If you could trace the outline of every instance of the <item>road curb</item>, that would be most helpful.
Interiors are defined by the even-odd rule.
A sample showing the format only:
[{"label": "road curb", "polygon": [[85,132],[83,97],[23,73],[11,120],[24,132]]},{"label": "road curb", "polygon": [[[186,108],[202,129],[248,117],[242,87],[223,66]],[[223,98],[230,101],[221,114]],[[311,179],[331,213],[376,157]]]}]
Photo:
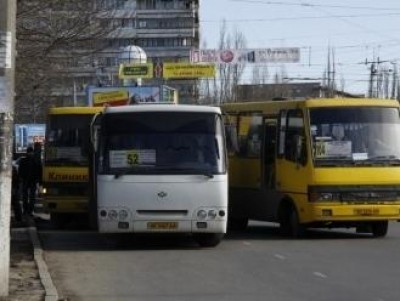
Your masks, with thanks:
[{"label": "road curb", "polygon": [[48,270],[47,265],[43,257],[43,250],[38,236],[36,227],[31,225],[28,229],[30,238],[33,246],[34,254],[34,259],[37,265],[41,282],[45,290],[45,301],[58,301],[59,299],[58,293],[56,288],[53,283],[51,276]]}]

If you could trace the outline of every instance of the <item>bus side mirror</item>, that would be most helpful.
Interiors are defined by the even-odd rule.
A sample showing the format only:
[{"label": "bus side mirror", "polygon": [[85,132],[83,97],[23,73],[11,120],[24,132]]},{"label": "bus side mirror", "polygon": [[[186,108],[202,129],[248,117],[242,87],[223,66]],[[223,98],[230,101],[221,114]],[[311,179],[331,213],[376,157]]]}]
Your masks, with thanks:
[{"label": "bus side mirror", "polygon": [[100,127],[98,121],[100,118],[100,113],[97,113],[93,118],[90,124],[90,139],[91,145],[95,153],[98,149],[98,138],[100,131]]},{"label": "bus side mirror", "polygon": [[98,148],[98,128],[96,127],[94,127],[92,131],[91,138],[92,136],[92,141],[91,141],[94,152],[97,152]]}]

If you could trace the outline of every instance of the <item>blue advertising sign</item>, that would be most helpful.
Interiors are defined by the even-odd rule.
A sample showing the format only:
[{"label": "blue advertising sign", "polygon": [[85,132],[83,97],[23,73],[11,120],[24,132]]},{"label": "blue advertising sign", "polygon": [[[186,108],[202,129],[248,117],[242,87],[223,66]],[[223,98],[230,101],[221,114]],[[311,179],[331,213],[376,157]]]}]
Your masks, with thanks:
[{"label": "blue advertising sign", "polygon": [[43,145],[45,137],[45,124],[15,124],[14,129],[14,137],[15,153],[25,153],[28,146],[33,146],[34,143],[37,142],[41,143]]}]

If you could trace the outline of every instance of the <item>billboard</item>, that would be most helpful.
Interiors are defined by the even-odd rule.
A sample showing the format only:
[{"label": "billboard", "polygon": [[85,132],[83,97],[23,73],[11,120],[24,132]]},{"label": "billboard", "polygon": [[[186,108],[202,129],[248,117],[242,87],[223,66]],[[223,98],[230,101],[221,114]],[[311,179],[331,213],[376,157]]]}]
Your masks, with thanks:
[{"label": "billboard", "polygon": [[87,89],[87,100],[89,106],[101,106],[105,105],[114,106],[141,103],[177,103],[177,90],[163,85],[162,85],[160,86],[131,86],[109,87],[101,87],[89,86]]},{"label": "billboard", "polygon": [[129,100],[129,94],[127,90],[125,89],[109,89],[111,90],[106,90],[94,92],[93,93],[92,97],[93,101],[93,106],[103,106],[104,104],[119,105],[124,105],[128,104]]},{"label": "billboard", "polygon": [[191,78],[211,78],[215,77],[215,68],[214,64],[201,64],[179,63],[163,63],[163,78],[172,78],[179,79],[186,78],[184,79]]},{"label": "billboard", "polygon": [[152,78],[153,76],[153,64],[151,63],[142,63],[140,64],[121,64],[119,70],[119,78],[122,79],[129,79],[148,78]]},{"label": "billboard", "polygon": [[14,124],[14,145],[16,153],[25,153],[28,146],[33,146],[34,143],[37,142],[41,143],[43,145],[45,137],[45,124]]},{"label": "billboard", "polygon": [[191,50],[190,59],[191,63],[204,63],[227,64],[254,63],[296,63],[300,61],[300,48],[291,47],[293,48],[275,48],[253,49],[225,49],[221,50],[211,49],[199,49]]}]

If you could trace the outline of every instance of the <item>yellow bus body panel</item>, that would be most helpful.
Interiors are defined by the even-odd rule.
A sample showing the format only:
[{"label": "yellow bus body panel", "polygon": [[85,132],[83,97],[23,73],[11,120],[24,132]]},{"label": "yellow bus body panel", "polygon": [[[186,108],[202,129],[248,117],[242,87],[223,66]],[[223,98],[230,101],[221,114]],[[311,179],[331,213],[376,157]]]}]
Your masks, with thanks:
[{"label": "yellow bus body panel", "polygon": [[[43,167],[43,184],[45,188],[52,191],[61,189],[61,186],[69,183],[72,185],[75,183],[79,185],[85,185],[85,189],[82,190],[88,189],[89,182],[88,167],[76,166],[47,166],[45,161]],[[69,194],[67,189],[63,189],[63,192],[51,193],[43,193],[42,198],[43,206],[46,211],[52,213],[88,213],[88,197],[85,193],[75,194]],[[71,124],[74,120],[74,115],[94,115],[103,111],[105,107],[53,107],[48,109],[48,118],[58,115],[60,116],[67,115],[71,117]],[[51,152],[52,150],[48,148],[44,151]]]},{"label": "yellow bus body panel", "polygon": [[[394,186],[400,186],[400,167],[388,166],[364,167],[360,166],[348,167],[332,167],[326,168],[314,167],[311,158],[311,150],[308,149],[308,161],[306,166],[301,167],[278,157],[275,162],[276,172],[276,190],[292,200],[295,204],[298,210],[300,222],[304,223],[319,222],[332,222],[388,220],[400,220],[400,195],[399,200],[383,201],[370,201],[363,204],[359,202],[348,203],[336,201],[314,203],[309,201],[308,192],[308,186],[343,186],[350,185],[355,186],[359,185]],[[305,109],[321,107],[389,107],[400,108],[399,104],[396,100],[374,99],[353,99],[343,98],[341,99],[319,99],[276,101],[229,103],[221,105],[222,112],[229,117],[254,113],[261,114],[265,117],[278,115],[281,110],[294,109]],[[244,158],[234,154],[229,155],[229,187],[236,189],[262,189],[262,175],[261,158]],[[309,145],[309,125],[306,124],[306,131],[307,145]],[[266,200],[264,202],[279,202],[280,200]],[[247,203],[244,198],[240,202]]]},{"label": "yellow bus body panel", "polygon": [[[83,194],[81,195],[69,195],[65,193],[60,194],[50,193],[46,193],[41,197],[43,198],[42,202],[45,210],[49,212],[66,213],[70,213],[74,212],[79,213],[87,212],[88,208],[88,196]],[[47,167],[45,166],[43,170],[43,180],[47,185],[57,189],[57,183],[84,183],[87,188],[89,178],[88,173],[88,167]]]}]

